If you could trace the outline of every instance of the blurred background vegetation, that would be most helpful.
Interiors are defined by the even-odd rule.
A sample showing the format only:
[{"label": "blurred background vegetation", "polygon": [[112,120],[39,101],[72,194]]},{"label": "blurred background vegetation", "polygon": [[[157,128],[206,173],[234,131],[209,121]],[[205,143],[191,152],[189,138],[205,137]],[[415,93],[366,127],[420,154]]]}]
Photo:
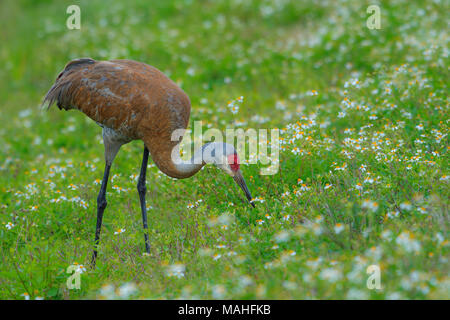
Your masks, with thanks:
[{"label": "blurred background vegetation", "polygon": [[[0,216],[1,228],[0,297],[9,299],[36,298],[54,299],[73,298],[378,298],[448,298],[448,154],[448,1],[364,1],[236,0],[98,1],[4,0],[0,2]],[[203,119],[205,126],[224,129],[228,126],[286,128],[288,142],[293,124],[306,119],[322,124],[305,130],[312,139],[286,146],[281,156],[281,170],[276,176],[259,176],[257,165],[243,168],[253,194],[262,198],[255,211],[250,210],[228,178],[209,167],[189,180],[171,181],[150,164],[148,200],[152,256],[142,256],[143,241],[138,198],[134,179],[139,170],[142,144],[134,142],[122,148],[111,172],[117,175],[109,188],[98,268],[82,275],[82,290],[67,290],[65,268],[74,263],[88,265],[95,223],[95,200],[103,170],[100,128],[79,112],[42,111],[39,107],[43,97],[68,60],[82,57],[138,60],[157,67],[182,87],[192,101],[191,121]],[[377,152],[345,157],[347,133],[364,128],[368,130],[367,148],[384,133],[398,147],[399,157],[415,156],[422,148],[433,167],[421,162],[409,170],[406,162],[382,163]],[[370,106],[375,118],[355,112],[343,118],[337,117],[342,99],[350,94],[351,99]],[[384,290],[367,290],[365,268],[375,262],[382,266]],[[381,30],[369,30],[366,25],[368,5],[377,4],[381,7]],[[81,30],[67,30],[67,6],[75,4],[81,7]],[[380,182],[368,187],[362,195],[353,187],[364,180],[363,164]],[[227,102],[239,96],[246,97],[237,116],[226,110]],[[363,89],[346,88],[350,79],[360,78]],[[376,201],[378,210],[368,208],[365,198]],[[393,83],[393,95],[385,95],[386,83]],[[332,168],[347,163],[349,169],[341,173]],[[399,125],[400,131],[389,134],[385,127]],[[295,196],[303,182],[310,190]],[[305,150],[305,157],[292,152],[296,146]],[[411,203],[413,210],[400,209],[400,203]],[[396,220],[386,217],[399,209]],[[382,152],[388,154],[392,146],[384,145]],[[326,193],[325,182],[334,186]],[[115,236],[120,227],[127,231]],[[428,214],[419,214],[422,205]],[[416,139],[426,140],[422,147]],[[426,131],[416,129],[422,123]]]}]

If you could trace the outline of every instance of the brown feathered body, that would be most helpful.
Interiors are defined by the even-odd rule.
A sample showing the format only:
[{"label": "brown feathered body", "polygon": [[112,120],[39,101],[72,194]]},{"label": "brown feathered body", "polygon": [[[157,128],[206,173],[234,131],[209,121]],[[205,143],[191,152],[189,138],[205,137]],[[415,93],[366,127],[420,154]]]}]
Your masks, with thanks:
[{"label": "brown feathered body", "polygon": [[161,171],[172,177],[183,178],[193,175],[177,171],[171,160],[172,148],[181,141],[172,141],[172,131],[179,129],[187,129],[190,113],[190,100],[183,90],[156,68],[144,63],[128,60],[97,61],[87,58],[70,61],[58,76],[54,84],[45,97],[44,103],[48,102],[49,108],[55,101],[60,109],[78,109],[104,128],[104,139],[106,130],[113,133],[116,139],[123,139],[124,143],[137,139],[141,139],[149,150],[152,158]]}]

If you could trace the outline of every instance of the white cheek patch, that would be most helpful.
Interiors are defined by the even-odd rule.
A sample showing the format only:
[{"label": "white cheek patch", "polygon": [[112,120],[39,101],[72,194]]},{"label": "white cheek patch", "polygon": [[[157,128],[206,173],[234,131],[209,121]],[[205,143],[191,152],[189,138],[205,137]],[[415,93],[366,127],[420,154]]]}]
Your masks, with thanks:
[{"label": "white cheek patch", "polygon": [[223,170],[228,174],[233,174],[233,173],[227,161],[227,158],[225,157],[223,157],[218,159],[218,162],[221,162],[219,163],[217,163],[216,166]]}]

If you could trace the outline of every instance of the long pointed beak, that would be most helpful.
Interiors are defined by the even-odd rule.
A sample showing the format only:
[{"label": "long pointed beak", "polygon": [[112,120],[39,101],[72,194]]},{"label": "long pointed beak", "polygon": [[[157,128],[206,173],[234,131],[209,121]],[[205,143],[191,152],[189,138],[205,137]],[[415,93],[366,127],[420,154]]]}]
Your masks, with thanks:
[{"label": "long pointed beak", "polygon": [[255,204],[253,203],[251,194],[248,188],[240,170],[238,170],[233,178],[234,180],[244,192],[246,197],[252,206],[255,207]]}]

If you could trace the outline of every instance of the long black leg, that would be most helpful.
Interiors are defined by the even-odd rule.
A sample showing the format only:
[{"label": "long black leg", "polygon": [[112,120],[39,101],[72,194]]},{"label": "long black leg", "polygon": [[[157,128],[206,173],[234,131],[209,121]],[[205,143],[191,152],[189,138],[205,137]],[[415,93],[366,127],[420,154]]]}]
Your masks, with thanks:
[{"label": "long black leg", "polygon": [[150,246],[148,234],[147,215],[145,195],[146,193],[146,173],[148,161],[149,151],[144,145],[144,150],[142,164],[138,183],[137,187],[139,195],[142,214],[145,242],[145,248],[147,253],[150,253]]},{"label": "long black leg", "polygon": [[102,223],[103,214],[105,209],[107,205],[106,196],[106,192],[107,186],[110,170],[111,164],[106,163],[105,168],[104,174],[101,186],[100,191],[97,198],[97,223],[96,227],[95,236],[94,249],[92,257],[92,267],[95,267],[97,255],[97,249],[99,242],[100,235]]}]

